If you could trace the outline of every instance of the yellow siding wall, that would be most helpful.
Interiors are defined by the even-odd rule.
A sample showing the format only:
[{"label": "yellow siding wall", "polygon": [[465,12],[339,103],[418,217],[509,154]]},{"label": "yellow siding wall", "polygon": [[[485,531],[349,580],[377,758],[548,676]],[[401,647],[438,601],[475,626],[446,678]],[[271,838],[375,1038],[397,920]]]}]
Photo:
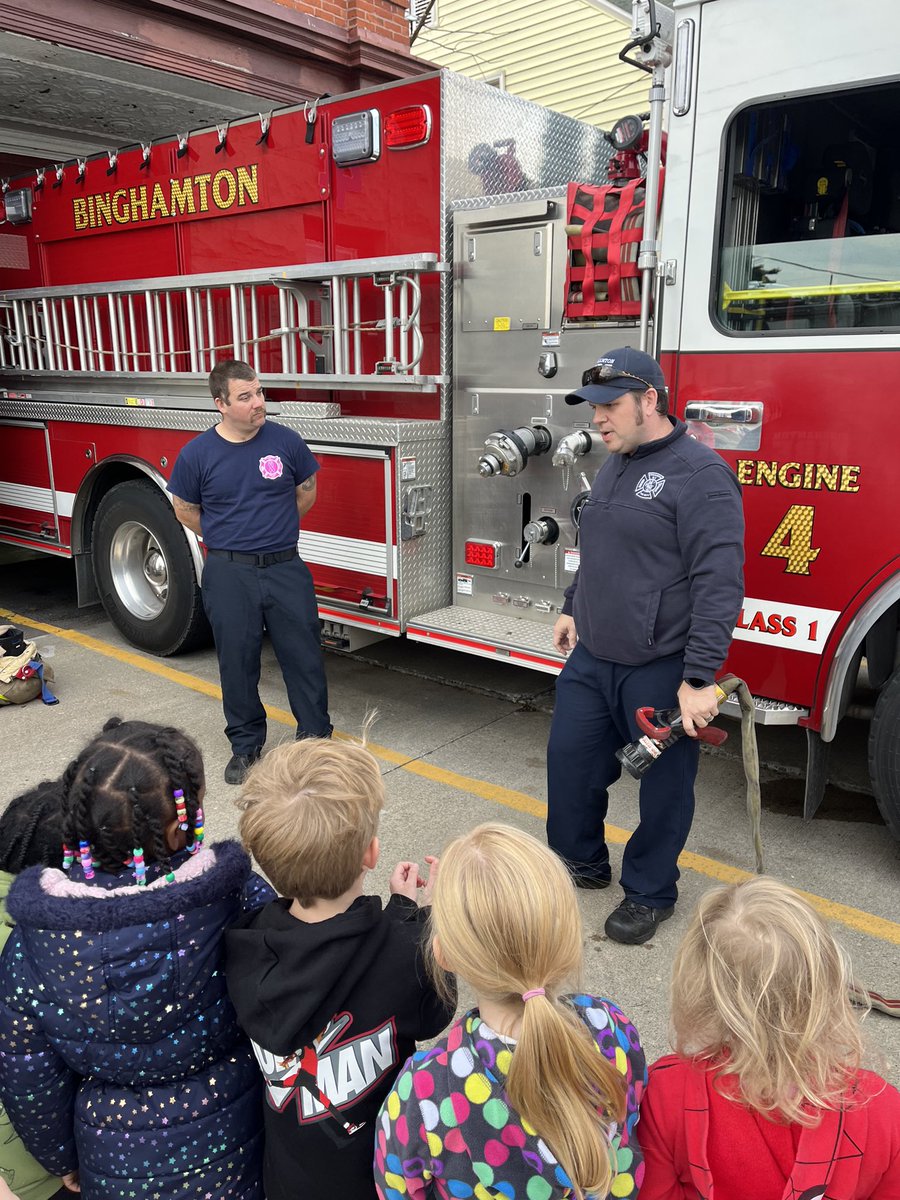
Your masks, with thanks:
[{"label": "yellow siding wall", "polygon": [[437,27],[422,29],[414,45],[414,53],[435,63],[479,79],[489,79],[503,72],[506,91],[609,130],[617,118],[631,112],[647,111],[650,76],[619,61],[617,55],[630,38],[629,18],[619,19],[586,0],[436,0]]}]

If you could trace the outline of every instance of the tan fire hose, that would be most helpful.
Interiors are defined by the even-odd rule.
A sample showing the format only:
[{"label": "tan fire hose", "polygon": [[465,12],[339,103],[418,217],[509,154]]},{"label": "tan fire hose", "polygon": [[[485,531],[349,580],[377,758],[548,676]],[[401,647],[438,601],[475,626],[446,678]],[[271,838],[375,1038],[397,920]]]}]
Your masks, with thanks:
[{"label": "tan fire hose", "polygon": [[753,700],[749,689],[744,681],[733,675],[727,675],[715,682],[717,701],[720,705],[731,695],[736,694],[741,708],[741,725],[742,751],[746,781],[746,805],[755,857],[755,868],[757,875],[764,872],[761,830],[761,801],[759,760],[755,731]]}]

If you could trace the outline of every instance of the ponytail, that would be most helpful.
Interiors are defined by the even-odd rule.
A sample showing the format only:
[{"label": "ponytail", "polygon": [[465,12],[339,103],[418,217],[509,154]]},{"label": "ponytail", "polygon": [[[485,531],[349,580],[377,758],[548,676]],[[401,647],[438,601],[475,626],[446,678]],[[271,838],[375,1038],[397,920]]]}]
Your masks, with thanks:
[{"label": "ponytail", "polygon": [[[443,853],[433,903],[434,954],[448,970],[460,974],[481,997],[509,1005],[523,1005],[521,1024],[505,1085],[511,1106],[547,1145],[571,1183],[577,1198],[608,1195],[615,1171],[609,1138],[609,1125],[624,1120],[627,1082],[599,1049],[591,1033],[572,1007],[559,997],[565,985],[575,983],[582,965],[582,926],[574,888],[564,865],[547,847],[528,834],[505,825],[489,823],[453,841]],[[434,978],[440,989],[440,972]]]},{"label": "ponytail", "polygon": [[608,1124],[624,1120],[626,1080],[598,1049],[584,1025],[570,1009],[548,995],[537,995],[525,1002],[521,1028],[505,1086],[512,1106],[542,1137],[572,1182],[576,1197],[607,1196],[615,1173],[607,1133]]}]

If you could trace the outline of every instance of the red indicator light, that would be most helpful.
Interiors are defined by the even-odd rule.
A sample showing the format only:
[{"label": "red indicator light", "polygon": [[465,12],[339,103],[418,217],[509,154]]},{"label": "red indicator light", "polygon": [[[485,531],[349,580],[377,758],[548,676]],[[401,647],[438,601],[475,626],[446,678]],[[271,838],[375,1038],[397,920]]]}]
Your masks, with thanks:
[{"label": "red indicator light", "polygon": [[497,546],[493,543],[466,541],[465,546],[465,563],[469,565],[492,569],[497,566]]},{"label": "red indicator light", "polygon": [[427,105],[413,105],[393,111],[386,118],[384,128],[384,140],[387,147],[393,149],[403,149],[424,144],[429,140],[431,129],[431,112]]}]

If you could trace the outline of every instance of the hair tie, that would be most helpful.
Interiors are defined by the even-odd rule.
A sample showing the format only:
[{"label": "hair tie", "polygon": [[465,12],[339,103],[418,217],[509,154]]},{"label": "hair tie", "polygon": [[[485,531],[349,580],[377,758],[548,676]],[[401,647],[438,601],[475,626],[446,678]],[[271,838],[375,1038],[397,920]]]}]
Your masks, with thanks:
[{"label": "hair tie", "polygon": [[544,987],[539,987],[524,992],[521,997],[524,1002],[526,1002],[538,996],[545,996],[546,993]]}]

